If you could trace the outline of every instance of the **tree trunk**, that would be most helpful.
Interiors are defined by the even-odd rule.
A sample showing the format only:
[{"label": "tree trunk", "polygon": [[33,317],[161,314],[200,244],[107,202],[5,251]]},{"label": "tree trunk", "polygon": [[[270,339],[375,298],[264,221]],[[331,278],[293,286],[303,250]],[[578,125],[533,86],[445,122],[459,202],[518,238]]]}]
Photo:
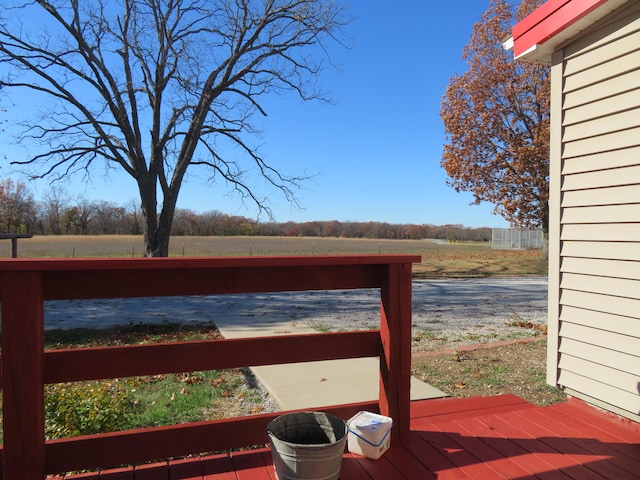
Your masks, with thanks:
[{"label": "tree trunk", "polygon": [[156,185],[153,181],[146,182],[138,181],[141,198],[141,208],[144,221],[144,228],[143,232],[144,240],[144,257],[168,257],[171,229],[175,212],[175,208],[177,199],[177,192],[174,192],[169,189],[163,192],[164,196],[162,211],[158,215],[157,208]]},{"label": "tree trunk", "polygon": [[153,256],[168,257],[169,255],[169,244],[172,224],[175,210],[175,206],[168,206],[165,204],[159,217],[159,219],[156,237],[156,254]]},{"label": "tree trunk", "polygon": [[137,181],[140,194],[142,215],[144,220],[143,225],[143,235],[144,251],[143,256],[147,257],[168,256],[168,249],[164,256],[158,248],[158,230],[157,207],[156,188],[155,181],[151,179],[138,176]]}]

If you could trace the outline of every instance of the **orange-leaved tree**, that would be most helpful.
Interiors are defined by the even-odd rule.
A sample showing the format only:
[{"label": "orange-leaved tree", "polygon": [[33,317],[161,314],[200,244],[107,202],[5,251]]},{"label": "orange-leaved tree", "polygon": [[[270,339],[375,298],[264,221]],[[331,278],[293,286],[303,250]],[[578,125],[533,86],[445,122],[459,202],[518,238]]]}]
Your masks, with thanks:
[{"label": "orange-leaved tree", "polygon": [[517,9],[504,0],[491,0],[488,9],[474,26],[471,38],[463,52],[463,57],[468,63],[468,69],[464,74],[452,76],[441,105],[441,117],[444,123],[446,139],[441,163],[449,177],[448,183],[458,191],[470,191],[474,196],[476,204],[485,201],[495,204],[495,211],[517,228],[542,227],[546,238],[548,230],[549,106],[550,83],[548,66],[514,61],[512,53],[504,49],[502,44],[510,35],[512,25],[539,5],[541,0],[524,0]]}]

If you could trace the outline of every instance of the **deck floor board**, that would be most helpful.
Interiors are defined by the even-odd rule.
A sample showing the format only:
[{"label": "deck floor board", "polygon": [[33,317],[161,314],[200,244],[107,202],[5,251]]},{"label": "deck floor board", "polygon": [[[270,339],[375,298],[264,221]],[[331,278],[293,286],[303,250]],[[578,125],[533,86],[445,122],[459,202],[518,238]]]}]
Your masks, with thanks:
[{"label": "deck floor board", "polygon": [[549,422],[549,419],[536,419],[531,416],[520,415],[516,412],[511,416],[518,419],[522,428],[558,453],[561,453],[584,467],[583,478],[597,480],[601,478],[618,478],[624,473],[611,462],[609,456],[597,450],[590,449],[582,440],[586,437],[582,435],[574,437],[571,433],[565,434],[558,428],[557,421]]},{"label": "deck floor board", "polygon": [[568,422],[575,426],[578,430],[600,439],[604,439],[608,442],[619,443],[625,443],[636,445],[639,433],[630,429],[624,428],[615,428],[616,424],[600,415],[585,410],[581,408],[577,409],[566,403],[549,406],[544,409],[546,415],[553,416],[554,420],[560,420]]},{"label": "deck floor board", "polygon": [[511,459],[510,455],[506,455],[497,449],[496,440],[484,438],[485,430],[481,428],[479,423],[468,420],[463,422],[459,421],[448,422],[436,425],[442,431],[446,426],[446,430],[459,433],[458,437],[458,441],[461,447],[467,451],[472,452],[487,465],[491,468],[493,462],[500,462],[500,468],[496,475],[496,478],[519,478],[531,476],[532,472]]},{"label": "deck floor board", "polygon": [[203,479],[210,480],[236,480],[235,472],[230,457],[226,455],[217,455],[210,457],[205,457],[202,461]]},{"label": "deck floor board", "polygon": [[[511,395],[495,397],[429,400],[412,403],[411,434],[405,447],[392,447],[380,460],[372,460],[348,453],[344,454],[340,479],[345,480],[476,480],[507,478],[549,480],[601,480],[605,479],[630,480],[640,478],[640,434],[637,429],[627,428],[602,416],[567,403],[546,407],[536,407]],[[67,480],[276,480],[269,448],[191,458],[98,473],[66,476]]]},{"label": "deck floor board", "polygon": [[470,421],[462,423],[456,422],[461,431],[464,429],[468,434],[479,438],[493,450],[496,452],[496,457],[492,458],[491,461],[504,459],[510,461],[526,472],[523,478],[531,477],[535,479],[535,474],[547,469],[552,469],[553,465],[545,460],[542,456],[527,450],[517,443],[518,442],[496,429],[490,419],[481,419],[477,418]]},{"label": "deck floor board", "polygon": [[238,480],[272,480],[272,476],[270,475],[263,455],[263,451],[258,451],[254,452],[250,450],[231,454],[231,458],[236,474]]},{"label": "deck floor board", "polygon": [[357,458],[353,455],[346,453],[343,458],[341,469],[341,475],[343,478],[347,478],[351,480],[369,480],[372,478],[370,476],[361,464],[359,463]]},{"label": "deck floor board", "polygon": [[[572,440],[579,439],[577,442],[580,446],[592,452],[607,456],[609,462],[620,467],[629,474],[634,473],[633,469],[638,467],[637,457],[639,453],[637,442],[635,445],[619,440],[615,437],[599,430],[600,436],[596,437],[591,429],[586,427],[584,423],[574,418],[562,417],[554,417],[555,420],[554,427],[557,433],[565,438]],[[533,411],[527,414],[541,422],[545,421],[546,417],[541,412]],[[620,478],[617,476],[612,476],[612,478]]]}]

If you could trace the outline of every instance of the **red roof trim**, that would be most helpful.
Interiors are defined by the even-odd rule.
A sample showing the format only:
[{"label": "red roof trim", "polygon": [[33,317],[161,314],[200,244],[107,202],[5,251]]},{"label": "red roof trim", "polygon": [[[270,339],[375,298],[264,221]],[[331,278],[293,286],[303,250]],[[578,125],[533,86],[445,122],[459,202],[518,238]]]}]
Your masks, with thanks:
[{"label": "red roof trim", "polygon": [[609,0],[549,0],[513,27],[514,55],[517,57],[535,45],[541,45],[568,27],[608,1]]},{"label": "red roof trim", "polygon": [[560,8],[572,1],[570,0],[548,0],[513,27],[513,35],[514,39],[519,37],[552,15]]}]

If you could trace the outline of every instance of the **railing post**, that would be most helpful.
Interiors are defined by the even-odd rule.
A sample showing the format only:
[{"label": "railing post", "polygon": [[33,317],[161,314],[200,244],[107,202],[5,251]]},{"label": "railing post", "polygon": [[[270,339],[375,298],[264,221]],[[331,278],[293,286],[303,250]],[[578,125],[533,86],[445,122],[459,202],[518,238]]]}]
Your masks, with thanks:
[{"label": "railing post", "polygon": [[44,381],[44,313],[42,272],[1,272],[0,277],[0,297],[2,316],[2,386],[4,450],[3,455],[3,479],[8,480],[16,479],[25,480],[41,480],[45,478],[44,397],[43,385]]},{"label": "railing post", "polygon": [[395,445],[408,443],[408,437],[410,429],[410,395],[411,373],[411,308],[412,264],[392,264],[387,266],[387,276],[381,289],[381,305],[380,332],[384,354],[381,358],[380,404],[381,414],[392,417],[394,424],[391,440]]}]

